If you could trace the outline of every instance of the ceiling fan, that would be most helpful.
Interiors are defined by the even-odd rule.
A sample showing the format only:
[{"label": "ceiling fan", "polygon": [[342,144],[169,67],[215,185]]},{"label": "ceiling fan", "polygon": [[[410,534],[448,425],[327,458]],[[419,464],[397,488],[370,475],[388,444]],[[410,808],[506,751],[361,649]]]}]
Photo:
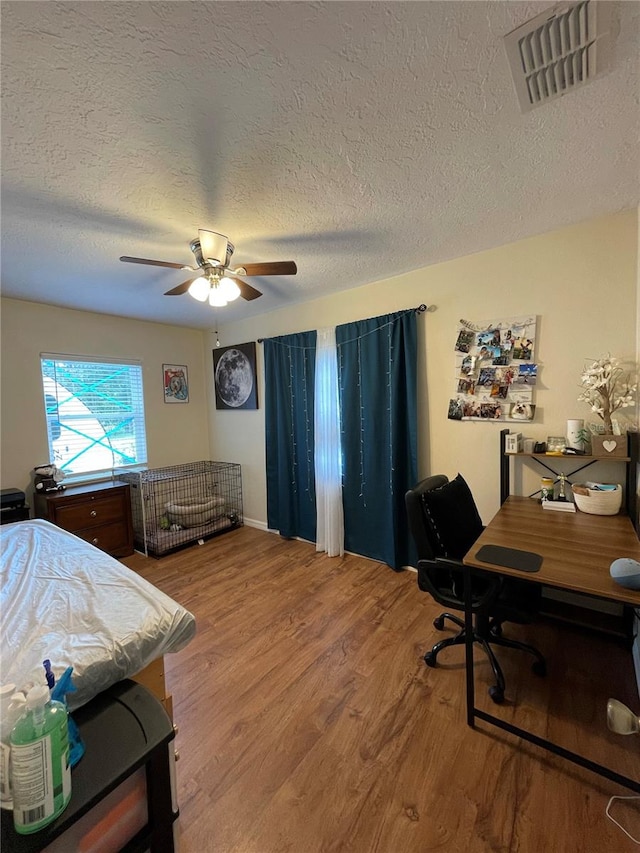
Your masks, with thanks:
[{"label": "ceiling fan", "polygon": [[236,276],[294,275],[298,272],[295,261],[255,263],[234,267],[229,266],[235,249],[226,236],[208,230],[198,229],[198,238],[190,242],[190,248],[194,255],[196,266],[158,260],[121,256],[120,261],[131,263],[159,266],[175,269],[188,270],[197,274],[165,293],[170,296],[181,295],[187,292],[198,301],[207,302],[213,307],[222,307],[241,296],[246,300],[252,300],[262,296],[261,292]]}]

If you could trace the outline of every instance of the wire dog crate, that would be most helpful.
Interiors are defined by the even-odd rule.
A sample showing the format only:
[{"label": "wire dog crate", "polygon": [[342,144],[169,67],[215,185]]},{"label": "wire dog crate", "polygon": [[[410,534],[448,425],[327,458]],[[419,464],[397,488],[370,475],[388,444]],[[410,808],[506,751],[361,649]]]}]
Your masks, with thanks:
[{"label": "wire dog crate", "polygon": [[130,485],[135,547],[147,555],[158,556],[193,542],[201,540],[237,527],[243,524],[241,465],[234,463],[201,461],[187,464],[119,474],[119,479]]}]

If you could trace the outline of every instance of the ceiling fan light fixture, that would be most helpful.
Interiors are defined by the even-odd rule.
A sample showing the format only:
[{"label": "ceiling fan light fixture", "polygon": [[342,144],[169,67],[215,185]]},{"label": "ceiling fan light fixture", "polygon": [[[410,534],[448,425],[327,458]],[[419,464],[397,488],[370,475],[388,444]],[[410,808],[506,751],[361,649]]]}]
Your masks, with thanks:
[{"label": "ceiling fan light fixture", "polygon": [[188,291],[191,296],[198,301],[205,302],[209,296],[210,288],[209,282],[203,275],[193,281],[189,286]]},{"label": "ceiling fan light fixture", "polygon": [[608,728],[612,731],[619,734],[626,735],[640,733],[640,718],[628,707],[616,699],[609,699],[607,706],[607,720]]},{"label": "ceiling fan light fixture", "polygon": [[[295,261],[267,262],[247,264],[234,269],[230,265],[235,248],[225,235],[203,229],[198,229],[198,238],[191,241],[189,245],[195,259],[196,267],[181,263],[127,256],[119,257],[123,262],[156,266],[172,269],[187,270],[198,275],[195,279],[191,277],[165,292],[165,296],[178,296],[188,293],[198,301],[204,302],[208,300],[213,307],[222,307],[241,296],[245,300],[253,300],[261,296],[262,292],[246,282],[233,276],[241,276],[296,275],[297,267]],[[581,0],[586,3],[591,0]]]},{"label": "ceiling fan light fixture", "polygon": [[225,276],[220,280],[219,287],[221,292],[225,299],[229,302],[233,301],[240,296],[240,289],[236,283],[230,278]]},{"label": "ceiling fan light fixture", "polygon": [[213,283],[208,296],[210,307],[223,307],[227,305],[228,301],[225,297],[218,283]]},{"label": "ceiling fan light fixture", "polygon": [[215,267],[223,265],[226,261],[228,246],[228,242],[227,237],[221,234],[203,229],[199,229],[198,233],[199,237],[200,247],[203,259]]}]

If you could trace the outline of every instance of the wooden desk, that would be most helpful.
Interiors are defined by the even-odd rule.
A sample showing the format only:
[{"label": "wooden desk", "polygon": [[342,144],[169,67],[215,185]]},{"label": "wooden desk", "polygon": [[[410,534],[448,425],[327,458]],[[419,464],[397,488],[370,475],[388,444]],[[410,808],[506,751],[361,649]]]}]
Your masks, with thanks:
[{"label": "wooden desk", "polygon": [[[609,570],[612,560],[625,556],[640,560],[640,543],[628,516],[603,516],[545,511],[537,501],[522,497],[509,497],[464,558],[465,580],[467,723],[473,727],[477,718],[490,723],[640,793],[640,782],[623,776],[607,768],[476,708],[473,663],[471,568],[477,568],[556,588],[569,590],[633,606],[640,607],[640,592],[622,588],[611,579]],[[544,557],[540,572],[529,573],[481,562],[474,556],[483,545],[494,545],[534,552]]]}]

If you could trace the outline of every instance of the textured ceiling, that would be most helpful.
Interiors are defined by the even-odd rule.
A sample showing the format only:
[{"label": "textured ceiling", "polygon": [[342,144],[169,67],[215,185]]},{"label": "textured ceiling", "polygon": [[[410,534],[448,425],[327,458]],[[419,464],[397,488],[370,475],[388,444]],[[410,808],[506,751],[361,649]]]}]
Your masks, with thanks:
[{"label": "textured ceiling", "polygon": [[525,115],[519,112],[501,36],[551,4],[510,2],[5,2],[1,5],[2,105],[2,294],[81,309],[204,328],[212,327],[212,309],[186,296],[169,298],[162,293],[185,279],[184,271],[120,264],[120,254],[191,263],[190,241],[201,227],[221,231],[236,245],[234,262],[296,260],[298,276],[249,279],[265,295],[254,302],[239,301],[219,311],[220,320],[248,316],[366,283],[638,204],[639,195],[638,106],[640,3],[616,3],[617,35],[610,71],[587,86]]}]

